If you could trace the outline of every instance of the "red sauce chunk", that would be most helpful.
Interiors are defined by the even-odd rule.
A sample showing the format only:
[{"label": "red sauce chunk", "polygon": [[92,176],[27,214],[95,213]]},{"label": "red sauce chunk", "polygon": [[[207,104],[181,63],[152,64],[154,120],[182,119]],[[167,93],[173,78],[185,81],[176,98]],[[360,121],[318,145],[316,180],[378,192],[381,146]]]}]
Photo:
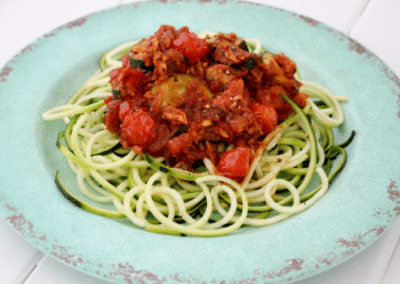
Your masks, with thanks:
[{"label": "red sauce chunk", "polygon": [[[296,69],[296,64],[282,53],[276,55],[269,53],[258,55],[247,51],[246,44],[235,33],[220,34],[202,39],[185,27],[179,29],[163,24],[156,33],[134,45],[128,54],[123,57],[121,68],[114,69],[110,74],[110,82],[113,89],[113,95],[105,99],[107,109],[103,120],[108,130],[119,136],[121,144],[126,148],[131,148],[138,154],[146,153],[156,157],[164,157],[170,166],[195,171],[205,157],[209,159],[216,165],[216,173],[235,179],[241,179],[247,175],[255,151],[265,136],[272,131],[294,111],[278,94],[285,95],[304,108],[308,96],[299,92],[300,83],[293,76]],[[228,144],[231,150],[227,151]]]},{"label": "red sauce chunk", "polygon": [[238,178],[246,176],[247,173],[250,167],[250,163],[251,153],[249,147],[238,147],[234,149],[226,152],[221,158],[218,163],[218,171],[219,173],[231,178]]},{"label": "red sauce chunk", "polygon": [[184,57],[188,58],[192,62],[200,59],[209,52],[209,48],[206,42],[198,37],[196,34],[189,32],[182,32],[172,43],[172,48],[180,52]]}]

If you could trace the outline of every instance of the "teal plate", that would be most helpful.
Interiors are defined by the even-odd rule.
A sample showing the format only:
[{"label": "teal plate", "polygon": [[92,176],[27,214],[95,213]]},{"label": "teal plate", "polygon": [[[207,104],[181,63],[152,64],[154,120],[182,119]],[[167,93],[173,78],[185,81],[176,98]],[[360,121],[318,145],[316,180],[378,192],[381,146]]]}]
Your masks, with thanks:
[{"label": "teal plate", "polygon": [[[266,6],[247,3],[224,1],[215,2],[207,1],[158,1],[132,4],[95,13],[64,25],[44,35],[26,47],[0,70],[0,90],[2,101],[0,108],[1,157],[0,186],[0,214],[5,221],[34,246],[64,263],[94,276],[120,283],[248,283],[273,283],[297,281],[325,271],[349,259],[373,243],[393,224],[400,212],[400,95],[400,81],[384,63],[363,46],[334,29],[304,16]],[[41,119],[42,112],[65,101],[98,67],[99,58],[106,51],[122,43],[147,37],[155,32],[162,23],[180,27],[185,25],[195,32],[210,30],[237,33],[240,37],[259,38],[264,46],[272,52],[283,52],[296,62],[304,79],[320,83],[336,94],[347,96],[349,101],[343,104],[347,122],[337,132],[338,141],[343,141],[353,129],[358,134],[349,148],[347,165],[324,197],[311,208],[280,223],[263,228],[243,229],[231,235],[217,238],[198,238],[161,235],[144,231],[124,222],[105,218],[85,212],[71,204],[57,191],[54,181],[55,172],[60,169],[64,182],[73,188],[74,177],[55,145],[58,132],[63,128],[61,122],[46,122]]]}]

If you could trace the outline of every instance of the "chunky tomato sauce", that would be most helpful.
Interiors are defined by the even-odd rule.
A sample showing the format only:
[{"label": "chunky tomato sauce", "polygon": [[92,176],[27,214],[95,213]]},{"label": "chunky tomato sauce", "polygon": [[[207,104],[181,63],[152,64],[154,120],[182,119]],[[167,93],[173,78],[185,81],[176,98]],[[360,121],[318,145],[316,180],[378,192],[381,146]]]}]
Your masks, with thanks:
[{"label": "chunky tomato sauce", "polygon": [[132,149],[138,154],[147,153],[155,157],[165,157],[170,166],[193,170],[200,166],[202,158],[209,158],[216,166],[216,173],[233,178],[242,178],[247,174],[254,152],[266,134],[272,131],[294,111],[291,107],[279,94],[289,97],[301,107],[305,106],[306,95],[299,92],[300,83],[293,77],[296,70],[296,64],[283,54],[266,53],[259,55],[248,52],[245,42],[232,33],[228,34],[221,34],[201,40],[185,26],[179,29],[164,24],[154,35],[144,39],[133,47],[128,54],[123,57],[123,66],[110,72],[110,80],[114,95],[105,99],[107,106],[104,122],[108,130],[118,135],[123,146]]}]

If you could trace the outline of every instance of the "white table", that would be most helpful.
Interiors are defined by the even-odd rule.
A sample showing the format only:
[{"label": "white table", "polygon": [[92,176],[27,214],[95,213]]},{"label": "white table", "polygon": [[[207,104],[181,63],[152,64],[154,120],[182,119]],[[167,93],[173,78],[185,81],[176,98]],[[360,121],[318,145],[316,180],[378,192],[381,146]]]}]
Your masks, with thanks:
[{"label": "white table", "polygon": [[[296,12],[332,26],[353,38],[368,48],[379,57],[400,77],[400,17],[400,1],[395,0],[257,0],[255,2],[262,3]],[[38,37],[59,26],[77,18],[108,7],[126,4],[135,1],[123,0],[60,0],[56,1],[44,0],[1,0],[0,5],[0,69],[15,54]],[[4,220],[0,219],[0,283],[12,283],[41,284],[58,283],[62,284],[73,283],[98,283],[102,284],[111,283],[87,275],[49,257],[28,243],[12,229],[8,225]],[[329,283],[373,284],[380,283],[385,284],[400,283],[400,219],[373,244],[350,260],[322,274],[298,283],[303,284]]]}]

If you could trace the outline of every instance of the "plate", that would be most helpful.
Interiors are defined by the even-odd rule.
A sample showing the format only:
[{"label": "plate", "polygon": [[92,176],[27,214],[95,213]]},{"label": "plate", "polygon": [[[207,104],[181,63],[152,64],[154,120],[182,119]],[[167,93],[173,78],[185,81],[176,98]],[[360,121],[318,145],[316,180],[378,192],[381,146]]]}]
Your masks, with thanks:
[{"label": "plate", "polygon": [[[256,4],[226,1],[183,1],[171,2],[158,1],[131,4],[98,12],[75,20],[44,35],[26,47],[0,70],[0,91],[3,100],[0,109],[1,157],[0,214],[5,221],[34,246],[64,263],[94,276],[119,283],[176,283],[183,282],[194,283],[239,282],[266,283],[289,282],[306,278],[331,268],[351,258],[379,238],[394,222],[400,211],[400,176],[399,172],[400,150],[397,142],[400,138],[400,81],[382,61],[359,43],[330,27],[303,16],[286,11]],[[65,101],[98,67],[99,58],[106,51],[122,43],[147,37],[155,32],[162,23],[180,27],[185,25],[195,32],[210,30],[236,33],[240,37],[260,39],[264,47],[275,53],[282,51],[296,62],[303,78],[321,84],[336,94],[348,97],[348,102],[343,104],[347,122],[338,130],[338,141],[346,139],[352,130],[356,131],[356,138],[348,148],[347,165],[322,199],[309,209],[277,224],[262,228],[241,230],[228,236],[216,238],[197,238],[160,235],[143,231],[124,222],[108,219],[82,211],[69,202],[57,191],[54,181],[56,170],[62,172],[66,184],[73,184],[74,177],[69,172],[65,159],[55,146],[57,135],[63,126],[61,122],[46,122],[41,119],[42,112]]]}]

